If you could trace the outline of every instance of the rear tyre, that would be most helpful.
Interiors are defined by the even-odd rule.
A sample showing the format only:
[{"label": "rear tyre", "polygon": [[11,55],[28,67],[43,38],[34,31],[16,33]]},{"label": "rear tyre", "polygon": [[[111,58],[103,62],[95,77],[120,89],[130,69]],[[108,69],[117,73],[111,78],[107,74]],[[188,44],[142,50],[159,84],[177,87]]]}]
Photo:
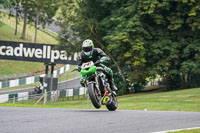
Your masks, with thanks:
[{"label": "rear tyre", "polygon": [[111,100],[106,106],[109,111],[115,111],[117,109],[118,105],[117,96],[114,94],[111,95]]},{"label": "rear tyre", "polygon": [[98,90],[94,84],[92,83],[93,84],[89,84],[88,87],[88,92],[91,100],[94,107],[98,109],[99,108],[101,107],[101,98],[102,97],[98,96]]}]

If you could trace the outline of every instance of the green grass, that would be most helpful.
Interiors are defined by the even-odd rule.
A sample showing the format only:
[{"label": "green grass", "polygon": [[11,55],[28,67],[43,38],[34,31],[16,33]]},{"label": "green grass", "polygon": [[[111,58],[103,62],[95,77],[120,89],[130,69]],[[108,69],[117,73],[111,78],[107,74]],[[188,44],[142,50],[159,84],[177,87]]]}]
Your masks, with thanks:
[{"label": "green grass", "polygon": [[119,109],[138,110],[144,110],[145,108],[148,110],[156,110],[175,111],[189,111],[200,112],[200,98],[199,100],[200,94],[200,88],[196,88],[194,89],[190,89],[174,91],[165,92],[153,93],[144,93],[132,95],[127,95],[120,97],[119,101],[122,103],[126,103],[120,105]]},{"label": "green grass", "polygon": [[21,39],[19,33],[16,37],[14,34],[14,29],[10,27],[4,23],[0,21],[0,40],[15,41],[19,42],[23,42],[25,41]]},{"label": "green grass", "polygon": [[30,62],[20,61],[4,60],[0,60],[0,76],[3,75],[14,74],[27,73],[31,73],[36,72],[40,70],[44,70],[45,68],[44,64],[42,63]]},{"label": "green grass", "polygon": [[[166,92],[150,93],[143,93],[135,94],[120,96],[118,98],[119,105],[118,108],[120,110],[144,110],[146,107],[147,111],[149,110],[172,111],[179,111],[196,112],[200,112],[200,88],[196,88],[192,89],[188,89],[175,91]],[[57,103],[50,104],[46,105],[39,105],[35,106],[32,104],[15,104],[15,105],[7,103],[0,104],[0,106],[5,106],[26,107],[32,107],[53,108],[65,108],[84,109],[93,108],[90,101],[85,100],[81,100],[71,101],[64,100]],[[105,107],[101,108],[105,110]]]},{"label": "green grass", "polygon": [[[14,41],[18,41],[19,38],[20,40],[20,41],[25,42],[34,42],[35,30],[34,25],[32,24],[27,24],[26,34],[27,40],[25,40],[20,39],[22,31],[23,27],[23,19],[20,19],[20,21],[18,25],[18,27],[19,35],[15,37],[12,35],[14,35],[15,23],[15,17],[11,17],[9,18],[7,13],[3,12],[5,11],[0,11],[0,12],[4,14],[4,15],[0,17],[0,21],[9,26],[10,28],[10,30],[8,34],[7,35],[6,33],[7,37],[5,36],[1,37],[0,40]],[[43,32],[39,30],[38,29],[37,42],[38,43],[52,44],[56,44],[58,43],[57,40],[51,37]],[[2,32],[6,32],[6,30],[5,29],[0,32],[0,36],[2,36]],[[17,40],[11,40],[14,39],[17,38]],[[10,35],[12,36],[10,39]]]},{"label": "green grass", "polygon": [[200,129],[190,129],[188,130],[183,130],[179,131],[169,132],[167,133],[200,133]]}]

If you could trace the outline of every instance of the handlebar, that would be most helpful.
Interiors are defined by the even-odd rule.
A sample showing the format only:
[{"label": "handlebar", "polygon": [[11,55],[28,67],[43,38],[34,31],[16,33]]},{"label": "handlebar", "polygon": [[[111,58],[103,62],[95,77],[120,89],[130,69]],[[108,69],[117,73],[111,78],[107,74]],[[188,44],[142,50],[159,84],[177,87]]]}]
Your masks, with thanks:
[{"label": "handlebar", "polygon": [[101,67],[97,67],[97,71],[103,71],[105,70]]},{"label": "handlebar", "polygon": [[[97,71],[104,71],[104,69],[102,69],[106,66],[102,64],[101,65],[100,60],[97,61],[93,64],[96,66],[97,66]],[[80,68],[79,67],[75,67],[71,72],[77,71],[81,71],[79,70]],[[100,67],[99,68],[99,66],[100,66]]]}]

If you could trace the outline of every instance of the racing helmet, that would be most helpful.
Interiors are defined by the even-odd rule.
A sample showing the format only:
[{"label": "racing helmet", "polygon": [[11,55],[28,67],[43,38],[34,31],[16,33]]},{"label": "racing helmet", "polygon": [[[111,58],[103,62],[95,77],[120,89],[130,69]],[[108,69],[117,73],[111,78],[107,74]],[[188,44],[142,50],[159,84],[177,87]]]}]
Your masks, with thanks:
[{"label": "racing helmet", "polygon": [[92,40],[88,39],[84,41],[83,40],[82,49],[85,55],[89,56],[89,58],[91,58],[93,53],[94,45]]}]

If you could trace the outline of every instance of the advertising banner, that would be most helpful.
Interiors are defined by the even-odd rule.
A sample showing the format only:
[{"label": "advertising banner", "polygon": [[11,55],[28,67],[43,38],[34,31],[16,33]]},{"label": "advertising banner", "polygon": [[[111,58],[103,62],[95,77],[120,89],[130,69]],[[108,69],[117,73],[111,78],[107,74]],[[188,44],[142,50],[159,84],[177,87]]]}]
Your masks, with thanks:
[{"label": "advertising banner", "polygon": [[70,64],[74,65],[78,64],[77,57],[78,59],[78,54],[76,53],[72,56],[68,56],[65,50],[63,49],[58,49],[57,50],[56,45],[42,44],[30,43],[18,42],[4,41],[0,41],[0,59],[13,60],[25,61],[40,62],[48,63],[63,64]]}]

